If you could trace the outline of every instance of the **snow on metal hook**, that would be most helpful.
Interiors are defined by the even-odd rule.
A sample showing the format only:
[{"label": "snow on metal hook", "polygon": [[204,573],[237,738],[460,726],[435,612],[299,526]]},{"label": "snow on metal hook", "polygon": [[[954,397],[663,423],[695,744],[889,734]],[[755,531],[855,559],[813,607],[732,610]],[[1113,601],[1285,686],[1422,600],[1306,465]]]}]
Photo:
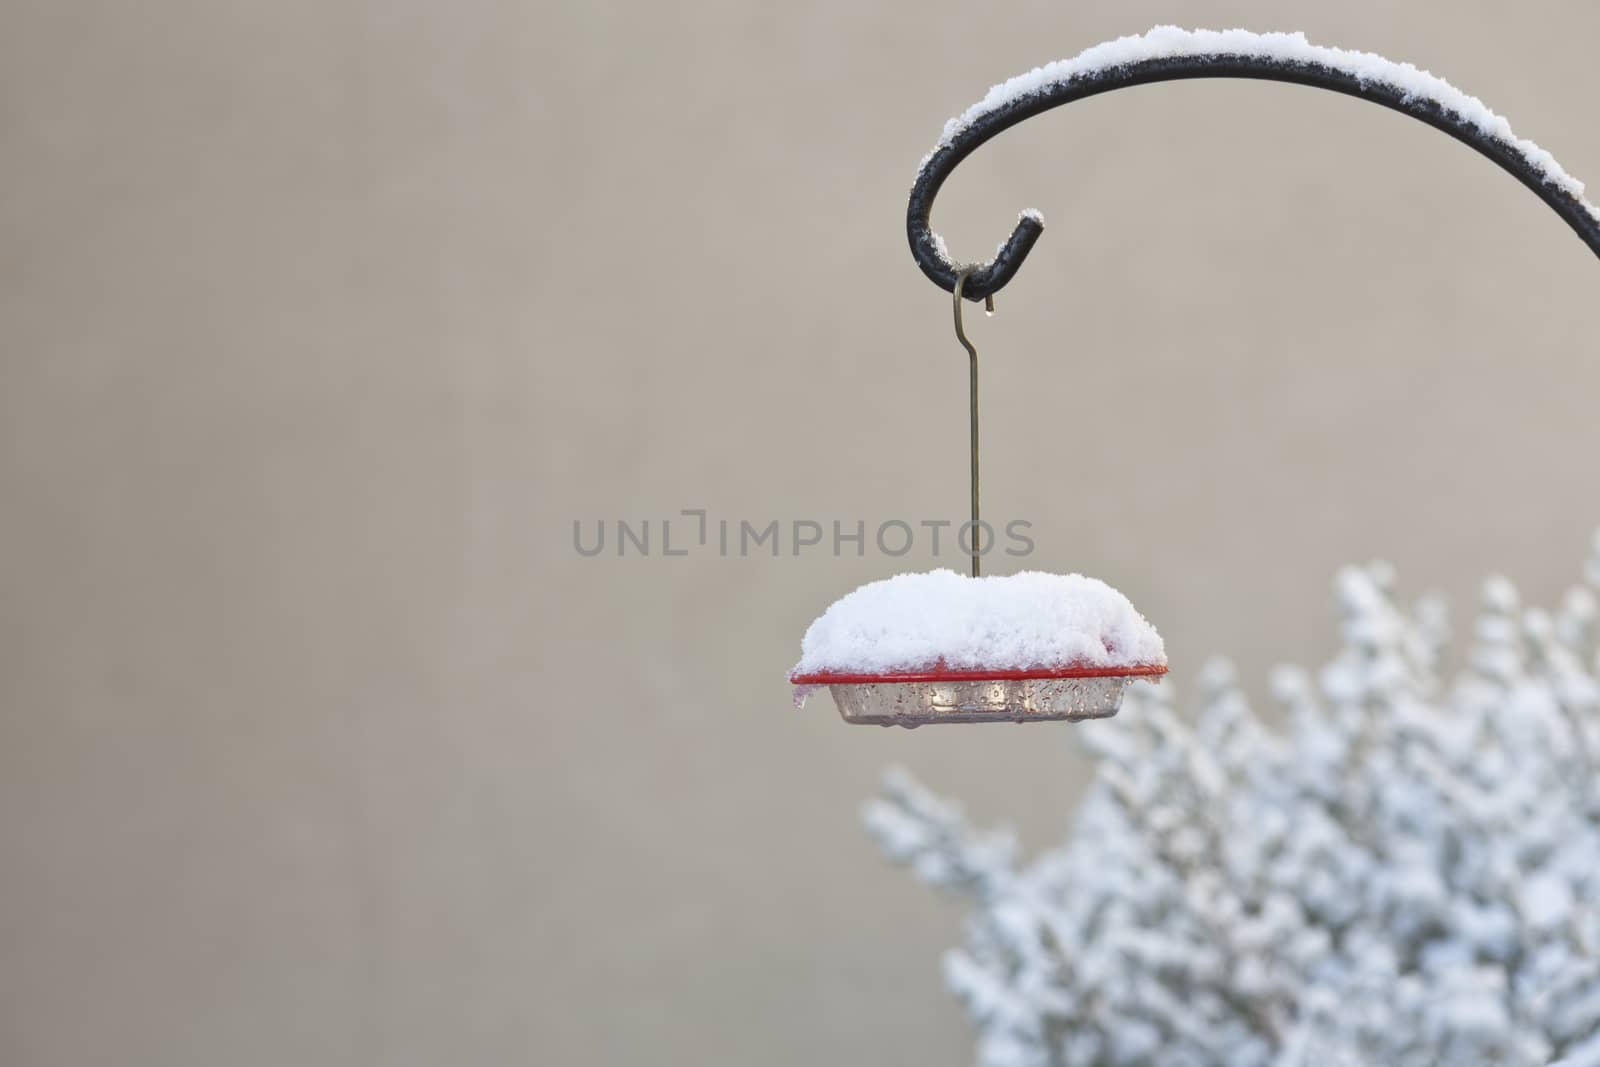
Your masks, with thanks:
[{"label": "snow on metal hook", "polygon": [[1313,45],[1301,34],[1194,30],[1163,26],[1143,35],[1125,37],[1092,47],[1077,56],[1041,67],[992,88],[984,99],[948,123],[937,145],[919,168],[908,202],[907,233],[913,255],[923,272],[944,290],[953,292],[958,278],[964,275],[963,296],[974,301],[990,297],[1012,279],[1045,228],[1040,213],[1026,210],[992,261],[967,267],[951,258],[930,222],[934,198],[957,165],[986,141],[1018,123],[1063,104],[1129,86],[1194,78],[1243,78],[1294,83],[1362,98],[1418,119],[1478,151],[1518,179],[1566,221],[1590,249],[1600,256],[1600,210],[1583,199],[1583,184],[1565,172],[1550,153],[1514,134],[1508,122],[1478,100],[1426,71],[1373,54]]}]

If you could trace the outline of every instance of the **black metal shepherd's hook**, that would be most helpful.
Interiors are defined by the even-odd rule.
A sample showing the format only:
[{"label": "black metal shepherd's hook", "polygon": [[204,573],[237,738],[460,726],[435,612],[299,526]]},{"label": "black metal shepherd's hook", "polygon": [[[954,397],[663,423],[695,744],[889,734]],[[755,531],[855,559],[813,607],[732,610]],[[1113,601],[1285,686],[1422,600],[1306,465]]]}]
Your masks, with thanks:
[{"label": "black metal shepherd's hook", "polygon": [[1287,82],[1343,93],[1399,111],[1444,132],[1486,156],[1527,186],[1571,227],[1590,250],[1600,257],[1600,216],[1577,193],[1582,188],[1551,167],[1549,157],[1530,154],[1532,146],[1512,139],[1507,128],[1498,136],[1432,97],[1383,80],[1376,76],[1305,59],[1219,49],[1194,51],[1077,71],[1019,94],[950,127],[934,152],[923,163],[911,191],[907,210],[907,231],[912,253],[925,275],[954,296],[956,333],[970,359],[972,577],[980,574],[978,398],[977,352],[964,330],[961,317],[962,300],[985,301],[992,312],[993,298],[1014,276],[1044,229],[1036,212],[1024,212],[1009,238],[989,263],[963,264],[951,259],[929,224],[934,197],[958,164],[985,142],[1020,122],[1061,105],[1117,89],[1158,82],[1202,78],[1241,78]]},{"label": "black metal shepherd's hook", "polygon": [[1204,78],[1241,78],[1287,82],[1334,91],[1376,103],[1417,119],[1465,143],[1516,177],[1567,222],[1590,249],[1600,256],[1600,222],[1581,198],[1559,185],[1511,143],[1491,135],[1429,97],[1413,95],[1399,87],[1327,65],[1263,55],[1217,52],[1150,59],[1083,73],[1045,86],[982,114],[940,143],[918,172],[908,203],[907,230],[912,253],[923,272],[945,291],[952,292],[958,277],[966,270],[965,299],[979,301],[1001,290],[1013,278],[1044,228],[1034,214],[1024,214],[993,260],[976,266],[956,263],[945,253],[929,222],[934,198],[956,166],[982,144],[1020,122],[1061,105],[1122,88],[1164,81]]}]

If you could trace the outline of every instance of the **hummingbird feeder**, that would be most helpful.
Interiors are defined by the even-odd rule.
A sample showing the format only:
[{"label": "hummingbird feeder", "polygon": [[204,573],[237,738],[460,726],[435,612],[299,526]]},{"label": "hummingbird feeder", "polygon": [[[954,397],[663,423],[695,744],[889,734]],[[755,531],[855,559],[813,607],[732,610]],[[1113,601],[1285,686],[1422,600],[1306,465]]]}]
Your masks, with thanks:
[{"label": "hummingbird feeder", "polygon": [[986,141],[1036,114],[1101,93],[1149,83],[1200,78],[1236,78],[1287,82],[1358,97],[1413,117],[1468,145],[1514,176],[1556,213],[1600,256],[1600,210],[1583,198],[1583,185],[1564,171],[1549,153],[1513,133],[1507,121],[1478,100],[1428,72],[1372,54],[1311,45],[1302,34],[1198,31],[1159,26],[1147,34],[1110,41],[994,86],[984,99],[950,122],[916,174],[907,210],[907,234],[913,256],[926,277],[953,296],[955,335],[968,354],[970,406],[971,575],[947,571],[904,575],[868,584],[840,599],[810,626],[802,643],[802,658],[790,675],[799,704],[813,690],[826,685],[847,722],[913,727],[924,723],[1073,720],[1115,715],[1127,684],[1139,679],[1159,680],[1168,670],[1163,640],[1122,594],[1096,579],[1028,572],[998,578],[980,575],[978,361],[962,320],[963,301],[983,301],[992,312],[994,295],[1013,278],[1044,229],[1040,213],[1026,210],[992,260],[977,265],[955,262],[929,223],[934,197],[958,164]]}]

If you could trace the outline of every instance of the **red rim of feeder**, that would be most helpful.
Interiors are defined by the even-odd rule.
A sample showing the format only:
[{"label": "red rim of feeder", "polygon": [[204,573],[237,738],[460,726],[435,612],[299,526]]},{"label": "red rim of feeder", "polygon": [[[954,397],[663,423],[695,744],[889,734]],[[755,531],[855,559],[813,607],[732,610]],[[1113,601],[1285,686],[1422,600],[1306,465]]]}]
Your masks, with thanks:
[{"label": "red rim of feeder", "polygon": [[791,675],[789,681],[795,685],[883,684],[1032,680],[1117,677],[1147,677],[1165,675],[1168,671],[1167,666],[1158,664],[1134,664],[1104,667],[1078,665],[1044,668],[1018,669],[954,669],[937,666],[924,670],[871,673],[823,671]]}]

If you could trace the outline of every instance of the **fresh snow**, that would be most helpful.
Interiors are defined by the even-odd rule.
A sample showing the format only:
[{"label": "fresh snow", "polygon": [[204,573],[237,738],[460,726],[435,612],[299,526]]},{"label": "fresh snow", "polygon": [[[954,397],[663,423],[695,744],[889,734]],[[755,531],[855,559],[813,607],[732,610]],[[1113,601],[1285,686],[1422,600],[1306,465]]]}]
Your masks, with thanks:
[{"label": "fresh snow", "polygon": [[[1582,201],[1585,185],[1562,168],[1552,155],[1532,141],[1516,136],[1507,120],[1487,107],[1483,102],[1428,71],[1375,54],[1310,44],[1303,33],[1260,33],[1239,29],[1220,31],[1183,29],[1163,24],[1142,35],[1127,36],[1090,47],[1073,58],[1052,62],[993,87],[981,101],[948,122],[936,150],[945,147],[974,121],[1017,100],[1082,77],[1148,60],[1189,56],[1254,56],[1320,66],[1348,72],[1365,84],[1383,84],[1394,87],[1411,99],[1429,99],[1489,136],[1513,148],[1550,183]],[[1600,208],[1583,201],[1589,212],[1600,219]],[[1038,212],[1026,212],[1039,220]]]},{"label": "fresh snow", "polygon": [[904,574],[865,585],[835,602],[807,629],[794,675],[828,672],[872,674],[930,668],[938,664],[957,670],[988,668],[1010,670],[1073,666],[1099,667],[1166,664],[1163,640],[1123,594],[1102,581],[1077,574],[1063,575],[1034,572],[972,578],[943,568],[932,572]]},{"label": "fresh snow", "polygon": [[1217,664],[1193,674],[1198,714],[1178,714],[1171,685],[1130,687],[1121,714],[1072,733],[1099,763],[1065,844],[1026,860],[1012,834],[973,827],[955,803],[932,794],[904,772],[886,774],[883,797],[866,808],[867,825],[886,853],[929,883],[968,900],[963,945],[946,955],[945,978],[977,1026],[979,1067],[1349,1067],[1600,1067],[1600,586],[1600,539],[1586,578],[1549,609],[1526,607],[1505,578],[1487,582],[1480,611],[1457,626],[1466,646],[1452,653],[1448,613],[1436,598],[1408,606],[1388,565],[1348,569],[1336,584],[1342,647],[1321,672],[1280,667],[1271,686],[1280,713],[1260,719],[1231,669]]}]

